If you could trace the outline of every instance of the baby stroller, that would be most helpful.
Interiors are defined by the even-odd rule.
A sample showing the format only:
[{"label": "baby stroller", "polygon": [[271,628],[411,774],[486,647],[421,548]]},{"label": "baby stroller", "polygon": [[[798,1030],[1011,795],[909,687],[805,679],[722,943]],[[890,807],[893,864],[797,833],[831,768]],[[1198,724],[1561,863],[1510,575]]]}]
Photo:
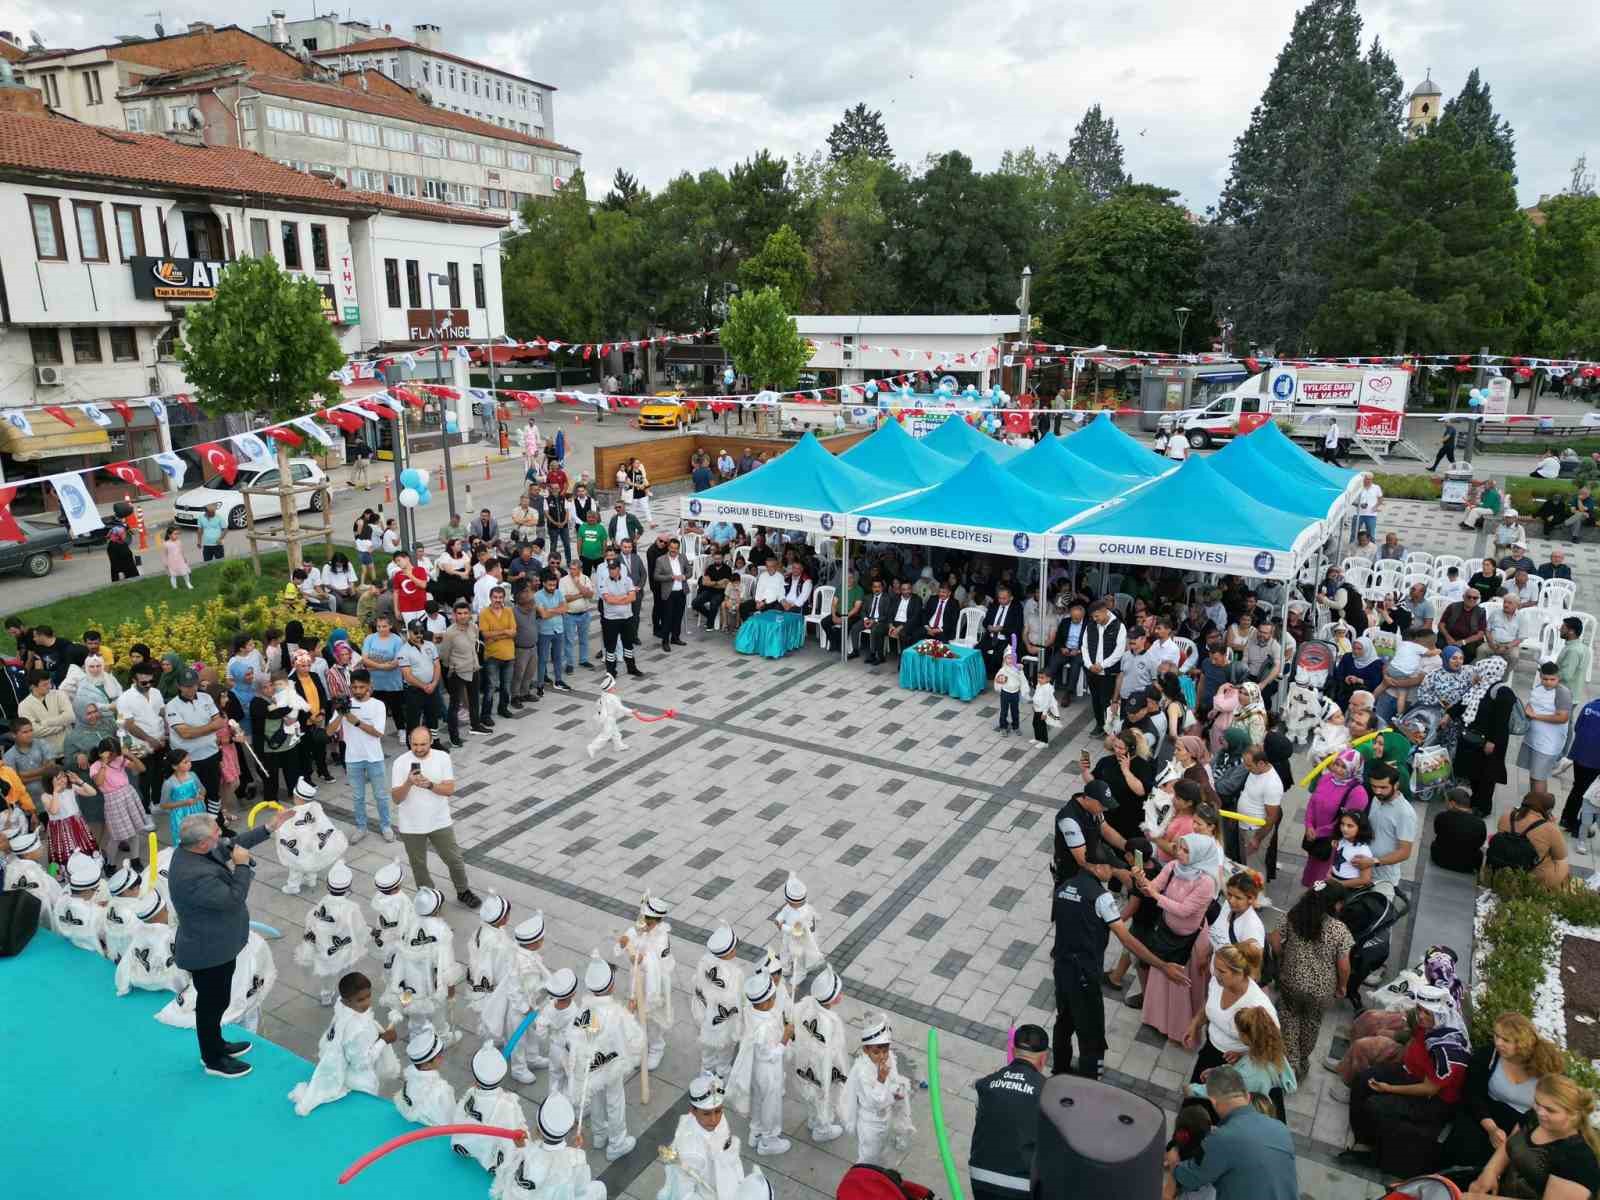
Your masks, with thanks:
[{"label": "baby stroller", "polygon": [[1439,729],[1445,714],[1437,705],[1425,704],[1410,708],[1397,722],[1397,727],[1407,734],[1414,744],[1410,759],[1412,798],[1425,804],[1441,798],[1454,784],[1451,754],[1439,741]]},{"label": "baby stroller", "polygon": [[1294,682],[1325,693],[1339,655],[1333,643],[1325,640],[1309,639],[1297,647],[1294,658],[1292,678]]},{"label": "baby stroller", "polygon": [[1409,913],[1409,901],[1399,892],[1392,898],[1375,887],[1357,893],[1345,901],[1340,915],[1353,937],[1355,945],[1350,954],[1351,967],[1346,994],[1357,1014],[1363,1010],[1364,1004],[1360,989],[1385,966],[1391,953],[1391,933],[1393,926]]}]

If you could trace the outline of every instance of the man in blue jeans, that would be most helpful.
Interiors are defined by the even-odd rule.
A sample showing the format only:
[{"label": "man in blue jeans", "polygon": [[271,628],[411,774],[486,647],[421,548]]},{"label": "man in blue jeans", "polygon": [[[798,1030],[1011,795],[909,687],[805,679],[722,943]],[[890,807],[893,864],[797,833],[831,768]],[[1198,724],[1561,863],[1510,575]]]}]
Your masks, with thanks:
[{"label": "man in blue jeans", "polygon": [[558,585],[558,575],[548,569],[541,578],[542,588],[535,593],[534,604],[539,624],[537,686],[535,695],[542,698],[548,674],[553,674],[553,686],[564,691],[572,691],[564,679],[563,665],[564,653],[564,617],[567,609]]},{"label": "man in blue jeans", "polygon": [[370,672],[362,667],[350,672],[350,697],[348,710],[340,710],[338,701],[334,702],[335,714],[328,728],[329,736],[340,735],[345,745],[345,765],[351,789],[355,831],[350,839],[352,845],[365,837],[367,832],[366,790],[370,787],[376,806],[381,835],[386,842],[395,842],[390,820],[389,801],[390,788],[382,744],[386,712],[384,704],[374,697]]}]

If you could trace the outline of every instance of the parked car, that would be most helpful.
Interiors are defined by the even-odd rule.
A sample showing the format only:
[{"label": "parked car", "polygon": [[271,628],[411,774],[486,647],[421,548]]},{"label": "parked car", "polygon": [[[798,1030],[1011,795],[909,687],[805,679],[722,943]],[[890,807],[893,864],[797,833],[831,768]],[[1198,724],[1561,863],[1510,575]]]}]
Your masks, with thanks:
[{"label": "parked car", "polygon": [[693,415],[693,406],[681,389],[657,392],[655,397],[642,403],[638,415],[638,425],[640,429],[661,428],[677,430],[688,424]]},{"label": "parked car", "polygon": [[0,573],[21,570],[35,578],[47,576],[53,568],[53,553],[66,547],[73,540],[67,528],[44,519],[23,517],[16,522],[27,536],[26,541],[19,543],[0,540]]},{"label": "parked car", "polygon": [[[182,492],[175,501],[175,521],[179,526],[195,527],[208,504],[215,503],[230,529],[241,529],[246,527],[243,488],[276,488],[280,474],[276,466],[253,468],[240,466],[233,485],[229,485],[219,475],[206,479],[201,487]],[[291,478],[295,484],[327,483],[327,475],[312,459],[296,458],[290,460]],[[249,497],[255,521],[277,520],[282,515],[277,495],[253,495]],[[298,511],[323,511],[328,501],[328,492],[319,490],[298,492],[294,497]]]}]

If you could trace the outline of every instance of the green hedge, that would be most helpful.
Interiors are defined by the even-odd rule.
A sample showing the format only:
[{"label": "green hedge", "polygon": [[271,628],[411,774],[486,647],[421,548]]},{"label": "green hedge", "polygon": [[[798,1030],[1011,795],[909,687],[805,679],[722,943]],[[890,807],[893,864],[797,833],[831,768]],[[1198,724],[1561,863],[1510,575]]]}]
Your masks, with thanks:
[{"label": "green hedge", "polygon": [[[1547,974],[1546,959],[1559,954],[1555,924],[1556,918],[1578,926],[1600,926],[1600,893],[1576,883],[1559,892],[1544,888],[1523,872],[1499,871],[1490,886],[1498,900],[1494,913],[1485,924],[1480,937],[1488,948],[1477,964],[1476,986],[1470,1021],[1474,1043],[1481,1046],[1492,1039],[1494,1021],[1506,1011],[1532,1015],[1534,990]],[[1587,1088],[1600,1087],[1600,1074],[1587,1060],[1568,1055],[1567,1075]],[[1587,981],[1592,987],[1600,981]]]},{"label": "green hedge", "polygon": [[[1568,479],[1549,480],[1512,477],[1504,480],[1496,473],[1496,479],[1507,487],[1510,505],[1520,514],[1527,515],[1538,509],[1546,497],[1559,494],[1570,497],[1576,494],[1578,482]],[[1442,481],[1439,477],[1424,475],[1375,473],[1375,482],[1381,487],[1386,498],[1431,501],[1437,501],[1441,493]]]},{"label": "green hedge", "polygon": [[1441,482],[1437,478],[1427,475],[1376,473],[1374,479],[1386,498],[1437,501],[1441,493]]},{"label": "green hedge", "polygon": [[1542,456],[1555,448],[1558,452],[1569,447],[1583,457],[1600,450],[1600,437],[1561,438],[1554,435],[1547,435],[1542,441],[1499,441],[1492,438],[1479,440],[1477,444],[1480,452],[1494,454]]}]

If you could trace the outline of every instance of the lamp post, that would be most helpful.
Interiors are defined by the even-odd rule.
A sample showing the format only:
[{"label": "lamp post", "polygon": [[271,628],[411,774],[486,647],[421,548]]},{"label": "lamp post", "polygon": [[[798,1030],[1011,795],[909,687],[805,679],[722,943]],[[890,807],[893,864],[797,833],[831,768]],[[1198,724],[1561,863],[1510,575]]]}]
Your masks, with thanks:
[{"label": "lamp post", "polygon": [[[435,304],[434,287],[436,281],[449,284],[449,275],[429,272],[427,278],[429,299],[430,317],[434,329],[436,344],[436,385],[442,386],[442,368],[444,349],[444,341],[438,320]],[[455,514],[456,506],[449,438],[446,401],[438,396],[441,421],[441,443],[449,509],[451,515]]]},{"label": "lamp post", "polygon": [[[1017,301],[1020,319],[1019,341],[1026,343],[1030,340],[1031,267],[1025,265],[1021,274],[1021,291]],[[1021,360],[1018,389],[1018,397],[1026,391],[1027,379],[1027,361],[1025,353]]]},{"label": "lamp post", "polygon": [[1173,310],[1177,321],[1179,335],[1178,340],[1178,354],[1181,358],[1183,351],[1183,338],[1187,321],[1191,312],[1190,307],[1180,306]]}]

